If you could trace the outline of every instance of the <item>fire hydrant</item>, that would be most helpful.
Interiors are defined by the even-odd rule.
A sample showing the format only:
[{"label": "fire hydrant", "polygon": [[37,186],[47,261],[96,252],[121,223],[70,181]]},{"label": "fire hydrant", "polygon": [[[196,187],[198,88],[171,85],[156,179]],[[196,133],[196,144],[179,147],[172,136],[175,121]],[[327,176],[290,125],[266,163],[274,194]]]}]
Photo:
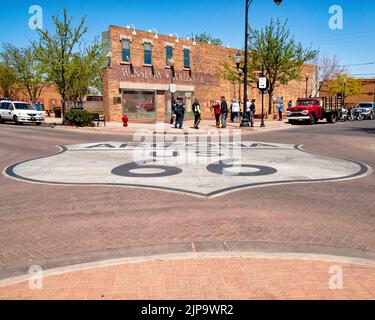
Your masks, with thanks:
[{"label": "fire hydrant", "polygon": [[125,127],[128,127],[128,120],[129,120],[128,116],[124,115],[122,119],[123,123],[124,128]]}]

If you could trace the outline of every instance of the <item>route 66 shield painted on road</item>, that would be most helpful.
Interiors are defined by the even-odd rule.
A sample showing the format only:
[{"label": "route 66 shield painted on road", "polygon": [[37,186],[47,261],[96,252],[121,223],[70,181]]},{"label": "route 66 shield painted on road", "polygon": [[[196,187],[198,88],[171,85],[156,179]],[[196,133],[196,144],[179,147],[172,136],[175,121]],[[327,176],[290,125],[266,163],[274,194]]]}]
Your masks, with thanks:
[{"label": "route 66 shield painted on road", "polygon": [[213,197],[246,188],[252,188],[278,184],[303,183],[354,179],[370,174],[371,168],[359,162],[313,154],[305,151],[299,146],[293,145],[244,141],[245,142],[207,143],[174,143],[168,145],[164,143],[138,143],[106,142],[64,146],[58,154],[15,164],[5,169],[4,174],[10,177],[27,182],[60,185],[97,185],[131,187],[157,189],[175,192],[180,192],[203,197]]}]

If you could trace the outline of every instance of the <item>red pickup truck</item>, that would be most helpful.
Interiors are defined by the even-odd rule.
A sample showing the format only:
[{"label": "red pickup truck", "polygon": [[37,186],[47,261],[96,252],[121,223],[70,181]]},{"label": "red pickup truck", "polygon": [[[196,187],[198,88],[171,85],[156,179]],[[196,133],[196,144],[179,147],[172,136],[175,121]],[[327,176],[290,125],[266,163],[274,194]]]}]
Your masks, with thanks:
[{"label": "red pickup truck", "polygon": [[302,98],[297,100],[296,106],[288,108],[286,112],[288,123],[293,124],[303,121],[303,122],[307,122],[311,125],[316,123],[320,120],[326,119],[328,123],[333,123],[337,122],[338,116],[338,101],[331,98]]}]

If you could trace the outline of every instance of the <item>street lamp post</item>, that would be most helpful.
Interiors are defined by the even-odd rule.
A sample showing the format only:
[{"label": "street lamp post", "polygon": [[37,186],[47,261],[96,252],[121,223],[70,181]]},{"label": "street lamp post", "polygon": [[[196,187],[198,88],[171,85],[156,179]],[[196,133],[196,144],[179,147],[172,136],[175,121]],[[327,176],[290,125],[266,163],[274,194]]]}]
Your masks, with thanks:
[{"label": "street lamp post", "polygon": [[309,75],[307,74],[305,75],[306,79],[306,86],[305,93],[305,97],[308,98],[308,85]]},{"label": "street lamp post", "polygon": [[[264,92],[262,89],[262,108],[261,123],[260,127],[263,128],[265,127],[264,116]],[[262,77],[264,77],[264,66],[262,66]]]},{"label": "street lamp post", "polygon": [[175,65],[175,61],[173,58],[169,58],[168,61],[168,66],[170,67],[171,71],[171,80],[170,84],[171,100],[171,124],[174,124],[172,123],[173,119],[173,113],[174,95],[174,90],[172,90],[172,86],[174,82],[175,71],[174,67]]},{"label": "street lamp post", "polygon": [[[239,104],[241,104],[241,73],[244,72],[244,68],[240,66],[244,60],[243,56],[241,55],[240,51],[238,51],[235,57],[235,60],[237,68],[239,80]],[[243,120],[246,115],[246,110],[245,108],[243,115]]]},{"label": "street lamp post", "polygon": [[343,105],[345,108],[345,104],[346,92],[346,87],[347,79],[344,79],[344,84],[343,99]]},{"label": "street lamp post", "polygon": [[[249,7],[253,0],[245,0],[245,37],[244,68],[244,104],[243,108],[244,116],[241,123],[241,127],[250,127],[249,120],[246,115],[247,104],[248,94],[248,47],[249,31],[248,26],[249,28],[249,23],[248,19],[249,15]],[[281,4],[283,0],[274,0],[275,5],[279,5]]]}]

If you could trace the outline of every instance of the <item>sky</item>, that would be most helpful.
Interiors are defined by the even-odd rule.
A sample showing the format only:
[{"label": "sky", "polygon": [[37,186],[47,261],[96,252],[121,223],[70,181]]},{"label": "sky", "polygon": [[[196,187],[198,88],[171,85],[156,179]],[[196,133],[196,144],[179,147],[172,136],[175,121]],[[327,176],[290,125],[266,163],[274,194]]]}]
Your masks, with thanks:
[{"label": "sky", "polygon": [[[25,46],[31,41],[37,39],[36,31],[30,29],[28,25],[30,17],[29,8],[33,5],[39,5],[43,10],[43,28],[52,29],[52,15],[61,14],[64,7],[68,10],[69,14],[76,17],[76,21],[86,14],[88,30],[87,40],[93,39],[108,29],[109,25],[125,26],[133,23],[138,30],[145,30],[156,28],[160,34],[176,33],[181,37],[186,37],[192,33],[200,33],[205,31],[216,37],[221,38],[226,46],[242,49],[244,41],[244,18],[245,0],[189,0],[185,1],[171,0],[89,0],[0,0],[0,7],[3,14],[0,20],[0,43],[9,42],[17,46]],[[250,7],[249,22],[252,28],[261,28],[268,24],[271,18],[275,19],[288,20],[288,26],[294,38],[304,44],[320,50],[321,55],[338,55],[341,65],[346,66],[349,72],[358,77],[375,77],[375,0],[284,0],[280,6],[276,6],[273,0],[254,0]],[[343,29],[333,30],[329,28],[329,21],[333,14],[329,14],[329,8],[334,5],[342,6],[343,14]]]}]

